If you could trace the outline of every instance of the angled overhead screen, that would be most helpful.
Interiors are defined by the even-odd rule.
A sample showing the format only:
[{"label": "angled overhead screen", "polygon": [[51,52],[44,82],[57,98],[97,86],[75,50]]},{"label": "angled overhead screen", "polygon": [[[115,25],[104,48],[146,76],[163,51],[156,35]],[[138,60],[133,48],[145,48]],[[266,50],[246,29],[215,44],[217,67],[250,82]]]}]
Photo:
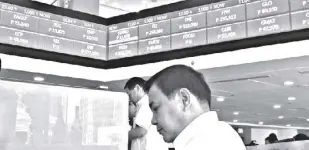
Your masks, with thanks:
[{"label": "angled overhead screen", "polygon": [[170,51],[180,49],[229,41],[261,36],[301,29],[309,27],[309,0],[230,0],[217,3],[200,6],[183,10],[140,19],[109,26],[109,51],[108,60],[116,59],[166,51]]},{"label": "angled overhead screen", "polygon": [[9,44],[43,50],[60,53],[102,60],[106,60],[107,28],[105,25],[101,25],[94,23],[85,21],[45,12],[0,2],[0,12],[1,16],[0,23],[0,43]]},{"label": "angled overhead screen", "polygon": [[[181,2],[147,10],[137,13],[133,13],[113,18],[107,19],[97,17],[95,21],[88,19],[94,16],[79,13],[71,10],[58,13],[58,9],[48,5],[44,6],[48,12],[44,12],[45,9],[39,9],[43,4],[31,2],[24,2],[30,4],[25,7],[18,6],[14,4],[8,4],[9,0],[0,0],[0,42],[2,47],[0,50],[7,48],[7,44],[21,46],[11,48],[7,51],[14,51],[15,48],[20,50],[18,54],[11,52],[9,54],[18,55],[87,66],[107,69],[167,60],[221,52],[242,49],[255,46],[301,40],[308,38],[307,30],[301,30],[309,27],[309,0],[233,0],[223,1],[211,4],[207,1],[188,6],[189,1]],[[18,4],[17,0],[10,0]],[[282,37],[280,33],[287,35]],[[47,51],[53,53],[41,53]]]}]

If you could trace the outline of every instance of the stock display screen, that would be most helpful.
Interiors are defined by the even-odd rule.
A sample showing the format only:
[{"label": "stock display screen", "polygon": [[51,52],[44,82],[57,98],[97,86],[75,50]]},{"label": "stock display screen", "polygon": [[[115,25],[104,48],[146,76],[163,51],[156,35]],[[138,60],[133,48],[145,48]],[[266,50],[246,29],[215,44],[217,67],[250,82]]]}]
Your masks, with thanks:
[{"label": "stock display screen", "polygon": [[279,33],[302,29],[309,27],[309,0],[230,0],[182,10],[140,19],[132,21],[109,26],[109,59],[117,59],[127,57],[132,57],[138,55],[143,55],[151,53],[157,53],[165,51],[169,51],[191,47],[242,39]]},{"label": "stock display screen", "polygon": [[4,3],[0,3],[0,42],[2,43],[15,45],[54,52],[102,60],[111,60],[153,53],[157,53],[217,43],[286,32],[303,29],[309,27],[309,0],[229,0],[220,2],[168,13],[149,17],[107,26],[59,15],[49,13]]},{"label": "stock display screen", "polygon": [[2,43],[15,45],[37,49],[66,54],[103,60],[106,60],[107,42],[107,28],[106,26],[72,18],[67,17],[36,10],[18,6],[4,3],[0,3],[0,42]]}]

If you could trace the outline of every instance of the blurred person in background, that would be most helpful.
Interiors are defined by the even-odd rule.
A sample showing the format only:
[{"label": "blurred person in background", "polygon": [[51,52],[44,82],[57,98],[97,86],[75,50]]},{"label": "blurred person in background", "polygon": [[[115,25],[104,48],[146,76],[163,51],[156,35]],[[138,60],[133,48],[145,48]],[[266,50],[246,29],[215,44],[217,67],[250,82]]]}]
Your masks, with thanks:
[{"label": "blurred person in background", "polygon": [[265,140],[265,145],[270,144],[269,141],[269,137],[266,137]]},{"label": "blurred person in background", "polygon": [[259,145],[259,143],[258,145],[256,140],[253,140],[248,144],[245,146],[255,146]]},{"label": "blurred person in background", "polygon": [[271,133],[265,140],[265,144],[272,144],[278,142],[278,139],[275,133]]},{"label": "blurred person in background", "polygon": [[[136,115],[136,106],[132,103],[134,102],[129,102],[129,123],[130,127],[129,131],[133,128],[134,118]],[[133,141],[129,140],[128,143],[128,150],[131,150],[131,142]]]},{"label": "blurred person in background", "polygon": [[292,138],[296,141],[300,141],[309,140],[308,136],[304,134],[300,133],[296,135]]},{"label": "blurred person in background", "polygon": [[131,146],[131,150],[168,150],[168,145],[164,142],[162,138],[156,130],[155,125],[154,127],[151,123],[152,115],[153,115],[149,106],[149,101],[148,97],[144,91],[144,85],[145,81],[141,78],[135,77],[128,80],[124,88],[129,96],[130,102],[131,103],[135,105],[136,113],[136,114],[133,120],[133,127],[129,132],[129,141],[132,141]]},{"label": "blurred person in background", "polygon": [[129,124],[132,128],[133,126],[134,119],[136,115],[137,110],[136,112],[136,107],[133,102],[129,102]]},{"label": "blurred person in background", "polygon": [[246,150],[245,146],[237,132],[229,125],[227,123],[219,121],[216,112],[210,111],[211,93],[209,86],[206,83],[202,74],[187,66],[181,65],[176,65],[164,69],[150,78],[145,85],[145,90],[149,97],[150,106],[152,110],[153,114],[152,124],[157,126],[157,130],[163,137],[165,142],[170,143],[172,141],[176,150],[197,150],[201,149],[206,150]]}]

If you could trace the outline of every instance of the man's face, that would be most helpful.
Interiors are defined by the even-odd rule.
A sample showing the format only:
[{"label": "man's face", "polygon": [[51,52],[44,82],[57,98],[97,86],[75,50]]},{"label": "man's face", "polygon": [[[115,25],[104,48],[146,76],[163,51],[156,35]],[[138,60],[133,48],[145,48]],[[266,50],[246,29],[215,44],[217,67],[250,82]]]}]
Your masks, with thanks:
[{"label": "man's face", "polygon": [[134,103],[135,105],[137,103],[139,99],[138,98],[137,93],[135,89],[129,90],[130,89],[126,89],[126,93],[128,94],[130,102]]},{"label": "man's face", "polygon": [[169,143],[174,141],[177,136],[179,135],[183,128],[181,123],[182,109],[182,103],[178,100],[173,98],[169,98],[163,94],[161,90],[155,85],[153,85],[150,89],[148,95],[149,97],[150,107],[153,113],[152,124],[157,126],[157,129],[159,133],[163,136],[164,141]]}]

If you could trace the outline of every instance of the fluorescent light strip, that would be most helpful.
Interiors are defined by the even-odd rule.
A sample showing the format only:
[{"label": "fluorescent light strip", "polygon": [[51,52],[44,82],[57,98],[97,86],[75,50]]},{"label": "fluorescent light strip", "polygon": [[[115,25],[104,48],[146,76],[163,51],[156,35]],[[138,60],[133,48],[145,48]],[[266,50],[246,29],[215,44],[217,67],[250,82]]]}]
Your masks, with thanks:
[{"label": "fluorescent light strip", "polygon": [[309,56],[309,51],[303,47],[309,47],[309,41],[307,40],[305,41],[293,42],[284,44],[280,44],[255,48],[251,48],[232,52],[228,52],[208,55],[174,60],[155,63],[135,66],[112,69],[107,70],[68,64],[42,60],[22,57],[0,54],[0,58],[2,59],[2,63],[3,68],[24,71],[70,77],[86,79],[91,80],[96,80],[105,82],[110,81],[126,79],[130,78],[134,76],[139,77],[145,77],[150,76],[167,67],[172,65],[181,64],[190,66],[193,59],[196,62],[193,68],[198,70],[212,68],[216,67],[220,67],[250,63],[295,57],[305,56]]}]

